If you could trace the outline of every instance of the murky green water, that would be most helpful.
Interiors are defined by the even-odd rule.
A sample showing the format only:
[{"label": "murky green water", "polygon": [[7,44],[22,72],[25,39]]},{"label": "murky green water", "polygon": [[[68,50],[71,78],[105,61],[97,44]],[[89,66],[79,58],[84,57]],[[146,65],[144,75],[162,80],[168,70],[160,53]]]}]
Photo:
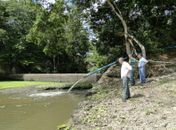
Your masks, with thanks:
[{"label": "murky green water", "polygon": [[70,94],[65,94],[57,95],[55,92],[52,96],[52,92],[48,95],[44,93],[40,95],[35,96],[34,94],[32,95],[26,94],[25,92],[15,93],[11,92],[3,93],[0,92],[0,130],[56,130],[57,126],[59,125],[67,122],[78,103],[81,99],[81,96]]}]

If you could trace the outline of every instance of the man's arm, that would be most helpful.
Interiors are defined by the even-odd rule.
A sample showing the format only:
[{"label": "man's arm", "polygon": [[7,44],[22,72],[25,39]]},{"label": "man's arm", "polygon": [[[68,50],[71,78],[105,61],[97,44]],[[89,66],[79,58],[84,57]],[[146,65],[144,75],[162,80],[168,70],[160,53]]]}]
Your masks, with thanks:
[{"label": "man's arm", "polygon": [[134,60],[136,63],[139,62],[138,60],[134,58]]},{"label": "man's arm", "polygon": [[144,64],[144,65],[148,63],[148,60],[144,58],[142,59],[144,60],[142,60]]},{"label": "man's arm", "polygon": [[128,70],[132,70],[132,68],[130,64],[128,63],[126,63],[126,68],[127,66]]},{"label": "man's arm", "polygon": [[133,59],[132,57],[131,62],[135,64],[138,63],[138,60],[134,58]]},{"label": "man's arm", "polygon": [[128,70],[126,76],[127,77],[132,69],[132,66],[128,63],[126,63],[126,66]]}]

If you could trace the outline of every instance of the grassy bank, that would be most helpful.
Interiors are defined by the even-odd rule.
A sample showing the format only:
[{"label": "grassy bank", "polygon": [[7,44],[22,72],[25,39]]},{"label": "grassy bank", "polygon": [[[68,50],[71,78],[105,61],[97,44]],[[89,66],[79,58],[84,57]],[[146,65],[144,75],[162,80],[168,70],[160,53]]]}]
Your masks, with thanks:
[{"label": "grassy bank", "polygon": [[[35,86],[42,87],[48,89],[58,88],[61,89],[69,89],[73,84],[74,83],[58,82],[51,82],[35,81],[0,81],[0,89],[16,88],[30,87]],[[81,90],[87,89],[91,89],[92,88],[92,84],[90,83],[83,82],[85,83],[80,83],[75,86],[74,89]]]},{"label": "grassy bank", "polygon": [[1,81],[0,84],[0,89],[15,88],[29,87],[32,86],[41,86],[46,87],[44,86],[48,87],[52,86],[53,87],[60,87],[66,85],[66,83],[54,82],[44,82],[30,81]]}]

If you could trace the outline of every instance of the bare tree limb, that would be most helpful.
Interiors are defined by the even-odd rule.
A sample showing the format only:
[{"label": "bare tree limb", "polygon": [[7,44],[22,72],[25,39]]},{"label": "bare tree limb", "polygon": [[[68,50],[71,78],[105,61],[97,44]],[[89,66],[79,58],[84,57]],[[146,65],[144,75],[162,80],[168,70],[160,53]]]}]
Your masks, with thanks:
[{"label": "bare tree limb", "polygon": [[113,2],[115,8],[122,17],[122,14],[120,10],[116,4],[117,3]]},{"label": "bare tree limb", "polygon": [[176,63],[176,62],[172,62],[160,61],[153,60],[149,60],[150,64],[151,63],[164,64],[171,64],[175,65]]},{"label": "bare tree limb", "polygon": [[141,49],[143,57],[147,58],[146,57],[146,51],[144,45],[141,43],[139,43],[141,42],[132,35],[131,34],[127,34],[129,38],[131,38],[137,45],[138,43],[138,45]]},{"label": "bare tree limb", "polygon": [[107,2],[111,8],[112,10],[117,16],[120,20],[122,24],[124,29],[124,32],[125,36],[124,34],[125,40],[126,50],[127,54],[131,54],[130,44],[128,42],[128,38],[127,33],[128,35],[128,30],[127,25],[125,21],[121,15],[122,14],[119,14],[116,10],[114,6],[111,2],[111,0],[107,0]]},{"label": "bare tree limb", "polygon": [[137,50],[136,50],[134,45],[131,39],[128,39],[128,41],[131,45],[135,54],[136,56],[137,54]]},{"label": "bare tree limb", "polygon": [[128,40],[128,37],[132,39],[140,48],[142,52],[144,58],[145,57],[146,59],[146,51],[144,45],[137,39],[132,35],[131,36],[128,32],[128,28],[126,23],[125,20],[124,20],[121,12],[117,5],[113,2],[110,1],[112,0],[107,0],[107,2],[111,8],[112,10],[120,20],[123,26],[124,30],[124,34],[125,40],[126,50],[127,54],[131,54],[131,50],[130,45],[130,43],[133,48],[136,54],[137,52],[133,44],[133,42]]}]

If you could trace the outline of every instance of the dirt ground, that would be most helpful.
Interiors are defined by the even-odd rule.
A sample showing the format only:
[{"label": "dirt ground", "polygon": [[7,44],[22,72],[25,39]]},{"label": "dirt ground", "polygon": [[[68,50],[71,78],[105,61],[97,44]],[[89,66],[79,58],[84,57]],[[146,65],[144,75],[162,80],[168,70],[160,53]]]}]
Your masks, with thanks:
[{"label": "dirt ground", "polygon": [[126,102],[122,102],[120,96],[120,90],[116,88],[113,88],[109,90],[105,89],[104,90],[95,88],[102,91],[88,97],[86,101],[81,102],[78,109],[74,113],[70,122],[73,129],[80,130],[176,130],[176,73],[171,74],[163,76],[149,79],[149,81],[145,86],[138,85],[131,88],[131,94],[132,98]]}]

